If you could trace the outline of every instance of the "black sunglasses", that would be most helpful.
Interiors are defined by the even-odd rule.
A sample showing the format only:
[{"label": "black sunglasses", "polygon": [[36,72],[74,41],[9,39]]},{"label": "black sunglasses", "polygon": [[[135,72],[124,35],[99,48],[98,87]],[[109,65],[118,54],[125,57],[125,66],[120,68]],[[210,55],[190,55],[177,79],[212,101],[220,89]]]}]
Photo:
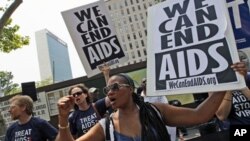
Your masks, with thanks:
[{"label": "black sunglasses", "polygon": [[130,85],[128,84],[122,84],[114,83],[114,84],[104,87],[103,90],[104,94],[107,94],[110,90],[114,91],[118,91],[120,88],[121,87],[130,87]]},{"label": "black sunglasses", "polygon": [[73,94],[70,94],[74,97],[77,97],[81,95],[83,92],[79,92],[81,91],[77,92]]}]

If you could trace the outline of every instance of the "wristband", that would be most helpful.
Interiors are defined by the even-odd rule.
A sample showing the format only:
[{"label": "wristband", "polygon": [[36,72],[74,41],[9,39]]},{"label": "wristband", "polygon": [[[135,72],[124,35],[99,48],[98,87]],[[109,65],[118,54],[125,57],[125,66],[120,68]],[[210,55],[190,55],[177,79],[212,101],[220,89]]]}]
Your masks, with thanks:
[{"label": "wristband", "polygon": [[69,128],[69,124],[68,122],[67,126],[60,126],[62,125],[58,124],[59,129],[63,129],[62,130]]}]

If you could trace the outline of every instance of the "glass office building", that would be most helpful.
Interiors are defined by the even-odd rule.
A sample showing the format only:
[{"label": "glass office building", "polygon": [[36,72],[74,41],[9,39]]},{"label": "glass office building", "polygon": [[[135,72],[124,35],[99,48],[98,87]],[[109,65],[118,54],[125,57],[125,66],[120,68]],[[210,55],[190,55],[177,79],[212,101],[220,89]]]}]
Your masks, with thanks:
[{"label": "glass office building", "polygon": [[41,80],[52,79],[53,82],[58,82],[66,80],[72,79],[72,74],[67,44],[59,38],[52,33],[46,29],[42,29],[44,30],[37,31],[35,34],[36,42],[38,57],[40,72],[40,74]]}]

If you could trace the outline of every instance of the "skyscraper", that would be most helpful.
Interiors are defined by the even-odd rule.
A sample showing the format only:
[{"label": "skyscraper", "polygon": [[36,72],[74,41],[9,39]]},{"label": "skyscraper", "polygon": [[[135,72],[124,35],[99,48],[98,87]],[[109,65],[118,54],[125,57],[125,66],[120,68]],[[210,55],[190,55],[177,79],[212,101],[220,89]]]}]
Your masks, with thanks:
[{"label": "skyscraper", "polygon": [[41,80],[50,79],[54,82],[58,82],[66,80],[72,79],[72,73],[71,68],[68,51],[68,47],[67,44],[55,35],[46,29],[42,29],[44,30],[37,31],[35,34],[36,42],[38,57],[40,72],[40,74]]}]

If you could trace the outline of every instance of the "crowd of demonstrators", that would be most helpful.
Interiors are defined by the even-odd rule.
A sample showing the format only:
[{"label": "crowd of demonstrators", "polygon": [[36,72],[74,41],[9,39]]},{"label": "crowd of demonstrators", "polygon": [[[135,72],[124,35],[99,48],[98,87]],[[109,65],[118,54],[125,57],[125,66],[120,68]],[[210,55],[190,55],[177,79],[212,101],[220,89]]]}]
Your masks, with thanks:
[{"label": "crowd of demonstrators", "polygon": [[[229,129],[229,125],[250,125],[250,91],[248,87],[245,88],[240,90],[237,90],[227,91],[219,108],[216,113],[217,118],[221,121],[219,124],[221,128],[221,130],[225,130]],[[247,78],[247,68],[243,69],[242,70],[242,74],[244,74]],[[241,62],[238,64],[244,66],[245,62]]]},{"label": "crowd of demonstrators", "polygon": [[29,96],[23,95],[16,95],[9,100],[10,104],[10,107],[9,112],[12,119],[13,120],[17,120],[17,121],[13,123],[10,127],[8,127],[5,137],[5,141],[34,141],[44,141],[48,140],[51,141],[55,140],[56,136],[57,136],[58,130],[50,124],[45,120],[35,117],[33,117],[33,101]]},{"label": "crowd of demonstrators", "polygon": [[[197,107],[195,108],[178,107],[163,103],[145,103],[138,95],[134,93],[134,84],[132,79],[125,74],[118,74],[109,78],[107,85],[104,90],[110,100],[110,103],[113,109],[116,109],[107,120],[107,118],[102,119],[85,134],[76,140],[81,141],[102,141],[109,137],[112,141],[131,140],[140,141],[138,140],[149,141],[153,140],[158,141],[170,141],[169,133],[168,135],[165,125],[174,126],[190,126],[200,124],[208,121],[213,117],[225,95],[225,91],[215,92],[212,94]],[[68,95],[59,99],[57,104],[59,112],[58,120],[59,122],[59,132],[56,139],[58,141],[70,141],[74,140],[68,127],[68,116],[71,110],[74,105],[75,99],[72,95]],[[231,67],[236,71],[241,73],[242,66],[236,63]]]},{"label": "crowd of demonstrators", "polygon": [[[168,103],[168,101],[166,97],[167,96],[147,96],[146,89],[147,82],[146,78],[144,78],[141,80],[140,89],[141,87],[141,91],[139,95],[143,97],[144,101],[144,102],[155,103],[155,102],[162,103]],[[171,140],[171,141],[175,141],[176,139],[176,127],[174,127],[166,126],[170,136]]]}]

